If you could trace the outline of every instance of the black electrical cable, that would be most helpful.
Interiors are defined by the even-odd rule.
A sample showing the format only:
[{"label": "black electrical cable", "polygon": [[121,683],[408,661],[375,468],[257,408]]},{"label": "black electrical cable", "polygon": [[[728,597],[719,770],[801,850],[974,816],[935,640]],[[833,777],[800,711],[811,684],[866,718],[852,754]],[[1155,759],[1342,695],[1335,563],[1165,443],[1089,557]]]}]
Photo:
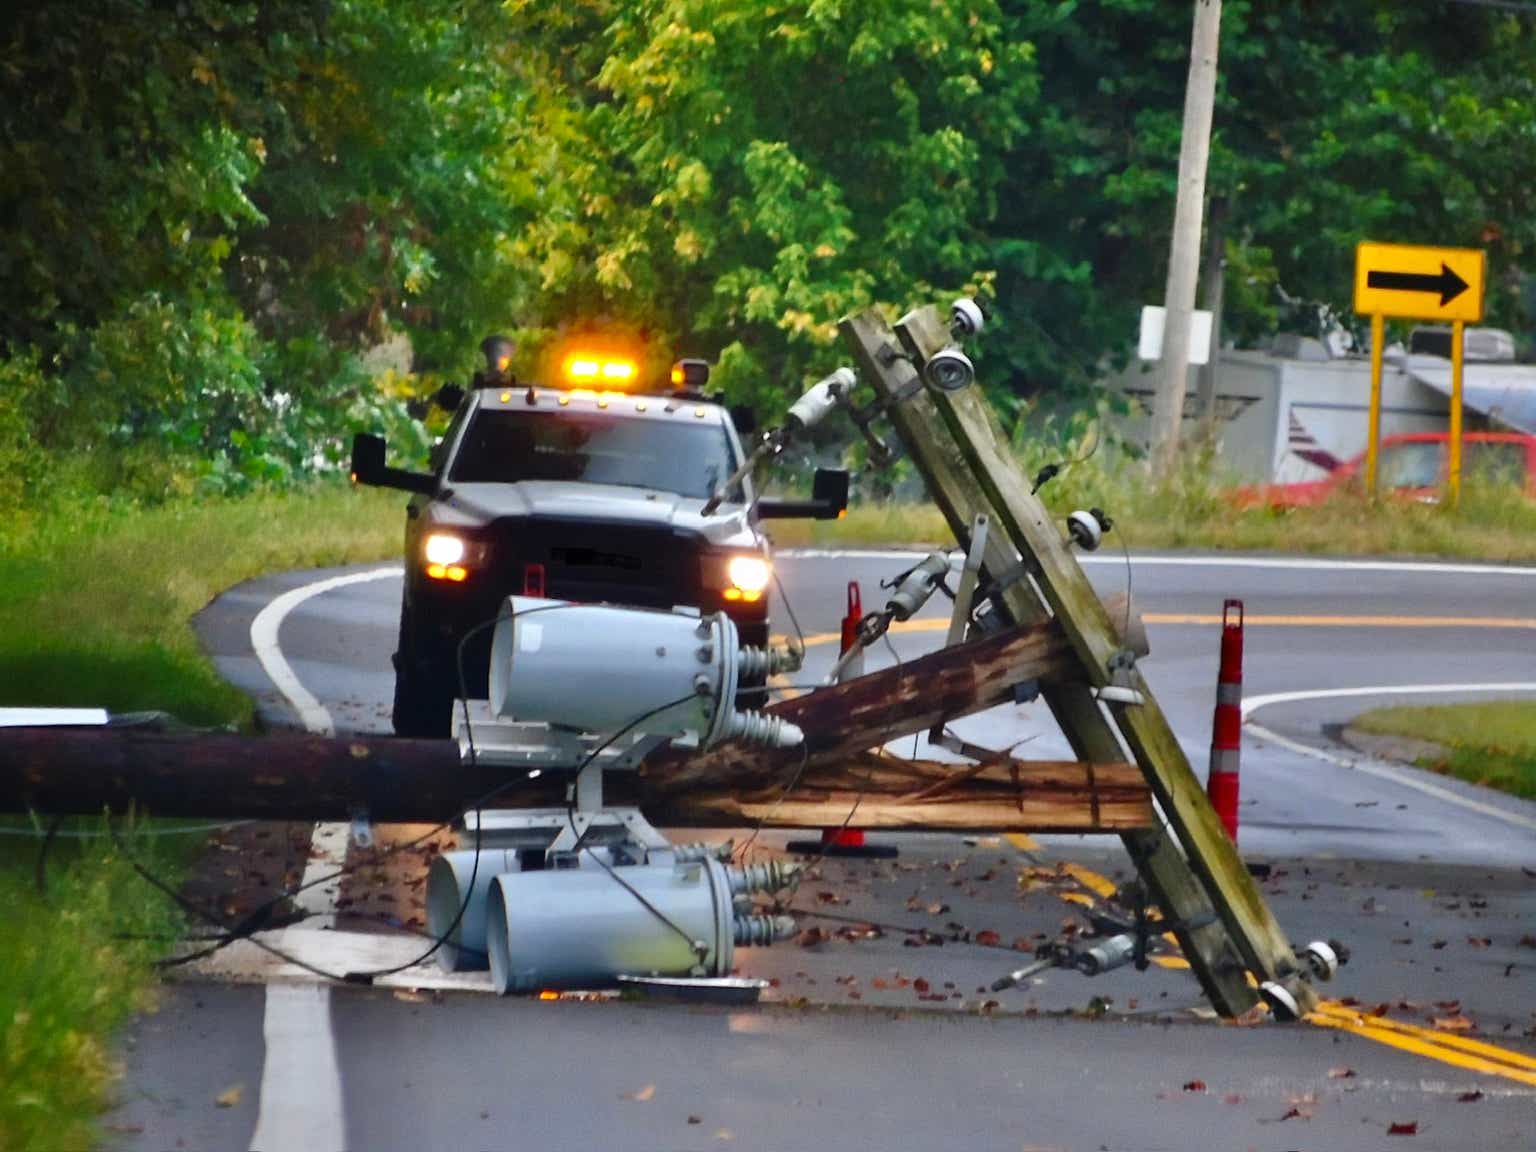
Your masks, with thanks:
[{"label": "black electrical cable", "polygon": [[776,567],[770,569],[775,587],[789,617],[796,636],[796,644],[792,651],[802,666],[806,651],[805,636],[789,598],[785,592]]},{"label": "black electrical cable", "polygon": [[[138,875],[188,913],[228,932],[232,929],[222,918],[187,898],[150,871],[130,850],[114,829],[111,840]],[[252,944],[283,961],[289,963],[323,979],[346,982],[346,978],[336,976],[296,957],[290,955],[253,935],[248,938]]]},{"label": "black electrical cable", "polygon": [[54,841],[63,818],[63,814],[56,814],[49,823],[38,851],[35,868],[35,883],[38,894],[46,899],[47,895],[47,859],[50,848]]},{"label": "black electrical cable", "polygon": [[[255,928],[240,929],[282,902],[310,888],[320,886],[359,870],[364,865],[346,865],[327,875],[287,888],[265,901],[234,926],[183,897],[153,874],[129,850],[109,824],[109,833],[116,845],[143,879],[170,897],[186,911],[222,929],[226,935],[216,946],[208,950],[210,954],[240,939],[247,939],[268,953],[324,979],[340,982],[366,982],[416,966],[435,954],[458,927],[467,908],[473,888],[473,877],[457,915],[446,931],[437,937],[432,947],[421,956],[402,966],[366,972],[330,973],[288,954],[254,935]],[[387,857],[411,850],[452,826],[452,820],[438,823],[411,841],[392,846],[379,855]],[[467,687],[463,670],[463,651],[467,642],[505,617],[500,613],[470,629],[461,640],[456,653],[461,691]],[[476,868],[480,854],[478,813],[483,805],[518,781],[508,781],[480,796],[463,810],[477,812]],[[576,606],[562,602],[529,609],[519,615],[567,609]],[[468,709],[465,703],[466,737],[474,757],[472,735],[468,729]],[[377,855],[369,866],[377,866]]]},{"label": "black electrical cable", "polygon": [[809,757],[809,743],[802,740],[800,761],[791,778],[779,796],[759,820],[745,842],[736,852],[744,864],[747,860],[747,854],[768,822],[798,785],[808,765]]},{"label": "black electrical cable", "polygon": [[1086,449],[1073,458],[1050,463],[1041,468],[1034,478],[1031,489],[1031,494],[1037,494],[1044,485],[1068,468],[1084,463],[1096,454],[1102,439],[1099,423],[1095,421],[1093,428],[1093,434]]},{"label": "black electrical cable", "polygon": [[[828,848],[846,832],[863,800],[873,776],[873,766],[868,766],[863,780],[852,804],[842,823],[830,837],[824,836],[818,851],[799,873],[794,886],[791,891],[791,902],[799,883],[798,876],[804,876],[820,865],[825,858]],[[904,663],[891,641],[888,630],[881,635],[898,668]],[[914,750],[913,757],[915,760],[919,734],[914,734]],[[793,908],[792,903],[786,907],[789,912],[797,914],[799,910]],[[894,709],[894,702],[889,706]]]},{"label": "black electrical cable", "polygon": [[[706,942],[696,940],[639,891],[620,876],[617,871],[593,851],[581,845],[586,833],[576,828],[574,782],[567,797],[567,818],[569,826],[576,839],[573,851],[583,851],[660,922],[680,937],[702,964],[708,950]],[[697,698],[693,693],[649,710],[598,744],[583,760],[573,774],[573,781],[609,746],[654,716]]]}]

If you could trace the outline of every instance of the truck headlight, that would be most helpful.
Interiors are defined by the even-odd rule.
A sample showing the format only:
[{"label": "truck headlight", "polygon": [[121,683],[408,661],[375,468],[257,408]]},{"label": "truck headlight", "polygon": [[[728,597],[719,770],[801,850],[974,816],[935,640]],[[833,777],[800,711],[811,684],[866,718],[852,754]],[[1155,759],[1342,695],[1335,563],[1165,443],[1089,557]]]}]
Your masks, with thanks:
[{"label": "truck headlight", "polygon": [[464,539],[450,534],[436,533],[427,536],[424,547],[424,556],[429,564],[450,565],[460,563],[465,556],[466,548]]},{"label": "truck headlight", "polygon": [[761,598],[771,580],[771,568],[767,560],[757,555],[744,554],[730,557],[726,570],[728,583],[723,596],[728,600],[740,600],[752,602]]},{"label": "truck headlight", "polygon": [[463,538],[447,533],[432,533],[426,537],[423,547],[423,557],[426,563],[425,572],[430,579],[463,582],[468,578],[469,572],[467,561],[470,548]]}]

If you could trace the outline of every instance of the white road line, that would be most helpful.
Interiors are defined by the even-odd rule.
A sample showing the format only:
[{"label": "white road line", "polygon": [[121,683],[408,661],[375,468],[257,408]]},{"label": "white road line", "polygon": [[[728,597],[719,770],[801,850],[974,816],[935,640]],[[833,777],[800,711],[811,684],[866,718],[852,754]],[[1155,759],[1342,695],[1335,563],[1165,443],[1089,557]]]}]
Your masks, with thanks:
[{"label": "white road line", "polygon": [[[330,988],[321,984],[267,984],[264,1021],[265,1052],[257,1123],[251,1145],[252,1152],[281,1152],[301,1148],[317,1152],[346,1152],[340,1074],[330,1015]],[[267,676],[298,714],[305,729],[318,734],[335,735],[332,715],[303,685],[281,650],[279,635],[285,617],[308,600],[339,588],[402,575],[401,567],[388,567],[340,576],[303,585],[277,596],[256,615],[250,627],[251,646]],[[335,899],[339,885],[315,884],[344,865],[348,831],[346,823],[323,822],[316,825],[296,904],[306,911],[308,929],[333,927],[335,920]]]},{"label": "white road line", "polygon": [[1441,800],[1502,822],[1536,831],[1536,820],[1520,812],[1480,801],[1433,783],[1417,771],[1362,757],[1345,756],[1292,739],[1251,721],[1252,714],[1263,707],[1321,699],[1452,694],[1536,693],[1536,682],[1488,682],[1490,683],[1378,686],[1274,693],[1255,696],[1243,701],[1242,713],[1247,730],[1261,739],[1301,755],[1391,781]]},{"label": "white road line", "polygon": [[[322,735],[336,734],[332,715],[302,683],[281,650],[279,634],[286,616],[311,599],[343,587],[401,576],[403,570],[398,567],[385,567],[331,578],[296,587],[271,600],[255,617],[250,626],[251,645],[265,673],[299,716],[306,730]],[[344,866],[348,826],[338,822],[322,822],[315,826],[308,857],[295,903],[308,914],[310,928],[327,928],[334,925],[336,886],[316,883]]]},{"label": "white road line", "polygon": [[[1536,567],[1427,561],[1364,560],[1317,558],[1204,555],[1194,556],[1163,555],[1131,554],[1132,565],[1154,567],[1237,568],[1280,570],[1405,573],[1410,574],[1446,574],[1509,577],[1536,577]],[[793,559],[853,559],[910,561],[927,553],[919,549],[780,549],[776,556]],[[1078,555],[1079,562],[1086,566],[1101,565],[1124,566],[1123,556],[1116,555]]]},{"label": "white road line", "polygon": [[250,1146],[251,1152],[291,1152],[300,1148],[312,1152],[346,1152],[340,1076],[332,1031],[329,988],[320,984],[267,984],[263,1034],[265,1054],[260,1092],[260,1111]]},{"label": "white road line", "polygon": [[256,656],[267,676],[299,715],[306,730],[323,735],[334,735],[334,722],[329,712],[301,682],[283,654],[279,642],[279,631],[284,620],[293,610],[312,598],[343,587],[403,575],[403,569],[395,566],[340,576],[307,584],[290,590],[272,600],[254,618],[250,627],[250,640]]}]

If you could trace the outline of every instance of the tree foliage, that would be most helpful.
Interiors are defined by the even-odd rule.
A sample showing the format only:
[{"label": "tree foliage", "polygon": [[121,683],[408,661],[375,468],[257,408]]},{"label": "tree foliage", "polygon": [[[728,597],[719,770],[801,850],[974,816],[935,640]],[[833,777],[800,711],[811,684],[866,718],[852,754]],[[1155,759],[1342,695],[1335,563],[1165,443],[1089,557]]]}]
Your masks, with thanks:
[{"label": "tree foliage", "polygon": [[[658,367],[677,354],[710,356],[732,397],[776,406],[838,357],[833,324],[845,312],[874,302],[896,309],[970,289],[993,298],[999,318],[982,343],[983,372],[998,401],[1088,395],[1107,362],[1124,353],[1139,305],[1162,295],[1189,38],[1188,0],[517,0],[411,4],[401,0],[82,0],[15,11],[0,31],[0,501],[16,502],[72,466],[83,485],[156,492],[280,483],[333,461],[352,427],[383,426],[407,450],[425,443],[403,400],[471,368],[478,339],[491,329],[516,329],[530,374],[562,340],[587,329],[624,334]],[[1362,238],[1487,246],[1492,259],[1490,317],[1527,333],[1532,324],[1523,271],[1536,235],[1530,201],[1536,153],[1536,45],[1531,18],[1509,11],[1371,0],[1227,0],[1209,192],[1228,202],[1229,332],[1255,339],[1282,323],[1278,291],[1347,306],[1353,245]],[[410,356],[388,367],[377,351],[405,337]]]}]

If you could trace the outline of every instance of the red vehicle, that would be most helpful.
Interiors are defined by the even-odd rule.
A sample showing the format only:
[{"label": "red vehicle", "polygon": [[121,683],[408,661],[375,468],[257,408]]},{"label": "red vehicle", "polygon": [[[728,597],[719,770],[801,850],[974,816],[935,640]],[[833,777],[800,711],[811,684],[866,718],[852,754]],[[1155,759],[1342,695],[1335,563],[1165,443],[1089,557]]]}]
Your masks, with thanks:
[{"label": "red vehicle", "polygon": [[[1380,446],[1378,479],[1380,491],[1405,499],[1436,502],[1447,483],[1449,435],[1445,433],[1418,433],[1385,437]],[[1527,495],[1536,500],[1536,436],[1513,433],[1464,433],[1462,471],[1464,479],[1483,483],[1519,485]],[[1245,486],[1234,491],[1234,500],[1241,508],[1262,505],[1278,508],[1315,506],[1348,489],[1363,486],[1364,453],[1345,463],[1324,452],[1303,454],[1310,462],[1329,469],[1331,474],[1321,480],[1283,484]]]}]

